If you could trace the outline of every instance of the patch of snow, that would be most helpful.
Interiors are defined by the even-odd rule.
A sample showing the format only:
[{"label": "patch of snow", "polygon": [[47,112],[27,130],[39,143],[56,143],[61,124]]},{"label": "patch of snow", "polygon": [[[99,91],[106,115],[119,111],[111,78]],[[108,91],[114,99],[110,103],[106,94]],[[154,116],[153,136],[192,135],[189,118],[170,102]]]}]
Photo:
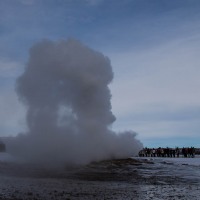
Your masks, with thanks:
[{"label": "patch of snow", "polygon": [[196,166],[200,166],[200,157],[198,156],[194,157],[196,158],[185,158],[181,157],[177,158],[159,157],[139,157],[139,158],[137,157],[136,159],[144,159],[158,163],[172,164],[187,165]]},{"label": "patch of snow", "polygon": [[[164,161],[170,163],[185,165],[200,166],[200,158],[165,158],[160,160]],[[161,159],[157,159],[159,160]]]}]

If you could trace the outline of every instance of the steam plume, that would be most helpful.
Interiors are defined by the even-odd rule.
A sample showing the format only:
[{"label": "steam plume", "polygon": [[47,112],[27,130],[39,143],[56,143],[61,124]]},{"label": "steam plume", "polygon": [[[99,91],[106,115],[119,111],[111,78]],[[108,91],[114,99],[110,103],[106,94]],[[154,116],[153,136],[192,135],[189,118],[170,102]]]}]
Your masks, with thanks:
[{"label": "steam plume", "polygon": [[33,46],[30,51],[30,58],[23,74],[18,79],[16,85],[16,90],[20,99],[27,107],[27,118],[28,132],[17,136],[9,149],[13,153],[30,161],[46,163],[72,163],[83,164],[94,161],[116,157],[124,157],[131,156],[138,152],[142,145],[139,141],[135,139],[135,132],[126,132],[122,134],[116,134],[110,128],[111,124],[116,120],[111,111],[111,105],[110,101],[111,97],[110,91],[107,85],[113,80],[113,73],[109,59],[102,54],[93,50],[82,44],[78,41],[71,39],[67,41],[52,42],[47,39]]}]

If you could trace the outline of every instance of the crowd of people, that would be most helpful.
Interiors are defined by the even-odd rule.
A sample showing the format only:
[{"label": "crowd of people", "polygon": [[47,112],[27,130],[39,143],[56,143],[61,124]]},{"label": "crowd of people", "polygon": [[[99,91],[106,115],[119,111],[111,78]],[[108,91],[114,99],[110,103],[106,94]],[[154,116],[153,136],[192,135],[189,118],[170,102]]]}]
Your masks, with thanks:
[{"label": "crowd of people", "polygon": [[193,147],[188,148],[190,147],[177,148],[179,147],[173,148],[160,148],[162,147],[156,148],[148,148],[146,147],[139,152],[139,156],[142,157],[180,157],[178,156],[185,157],[189,157],[193,158],[195,157],[195,153],[196,149]]}]

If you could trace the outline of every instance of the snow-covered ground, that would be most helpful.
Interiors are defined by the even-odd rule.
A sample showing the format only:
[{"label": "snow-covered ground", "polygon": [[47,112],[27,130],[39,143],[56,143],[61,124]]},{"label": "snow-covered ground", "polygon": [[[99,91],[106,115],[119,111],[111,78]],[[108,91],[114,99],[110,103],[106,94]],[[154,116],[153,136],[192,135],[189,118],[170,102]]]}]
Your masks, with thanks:
[{"label": "snow-covered ground", "polygon": [[87,166],[76,166],[75,168],[55,169],[46,169],[21,162],[16,162],[19,160],[6,153],[0,153],[0,199],[7,200],[15,200],[19,199],[24,200],[46,200],[53,199],[57,200],[68,199],[74,200],[83,199],[121,199],[152,200],[199,200],[200,194],[200,157],[192,158],[138,158],[106,161],[92,164]]},{"label": "snow-covered ground", "polygon": [[[166,162],[175,164],[184,165],[200,166],[200,156],[198,155],[197,155],[193,158],[186,158],[182,157],[176,158],[178,157],[174,158],[168,157],[161,158],[163,157],[140,157],[139,159],[144,159],[151,160],[157,163],[162,162]],[[138,157],[136,158],[137,160],[138,158]]]},{"label": "snow-covered ground", "polygon": [[149,170],[147,174],[148,176],[152,174],[158,174],[162,175],[167,174],[173,176],[173,175],[179,177],[186,179],[194,180],[198,183],[199,182],[200,184],[200,157],[198,156],[194,157],[196,158],[182,158],[184,157],[176,158],[161,158],[157,157],[153,158],[138,158],[141,159],[146,159],[153,162],[154,164],[152,168],[152,169]]},{"label": "snow-covered ground", "polygon": [[178,200],[176,199],[193,200],[200,200],[200,157],[196,156],[195,158],[182,158],[184,157],[176,158],[136,158],[142,161],[146,159],[153,162],[152,166],[142,168],[138,169],[139,174],[150,181],[154,184],[148,184],[144,186],[144,193],[146,189],[146,192],[150,195],[146,195],[144,199],[171,199]]}]

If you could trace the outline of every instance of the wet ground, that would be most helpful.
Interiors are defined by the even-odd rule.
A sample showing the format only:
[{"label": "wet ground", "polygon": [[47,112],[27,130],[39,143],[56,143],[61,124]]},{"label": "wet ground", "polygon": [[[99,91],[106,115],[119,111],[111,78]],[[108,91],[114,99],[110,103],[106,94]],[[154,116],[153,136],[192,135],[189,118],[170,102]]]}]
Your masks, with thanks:
[{"label": "wet ground", "polygon": [[47,169],[30,165],[10,162],[0,162],[0,199],[9,200],[23,200],[27,199],[34,200],[54,200],[69,199],[73,200],[78,199],[123,199],[160,200],[199,200],[200,194],[200,165],[190,165],[183,163],[178,163],[167,160],[148,160],[144,159],[140,160],[130,159],[123,159],[119,160],[112,160],[95,163],[85,166],[67,167],[64,169]]}]

